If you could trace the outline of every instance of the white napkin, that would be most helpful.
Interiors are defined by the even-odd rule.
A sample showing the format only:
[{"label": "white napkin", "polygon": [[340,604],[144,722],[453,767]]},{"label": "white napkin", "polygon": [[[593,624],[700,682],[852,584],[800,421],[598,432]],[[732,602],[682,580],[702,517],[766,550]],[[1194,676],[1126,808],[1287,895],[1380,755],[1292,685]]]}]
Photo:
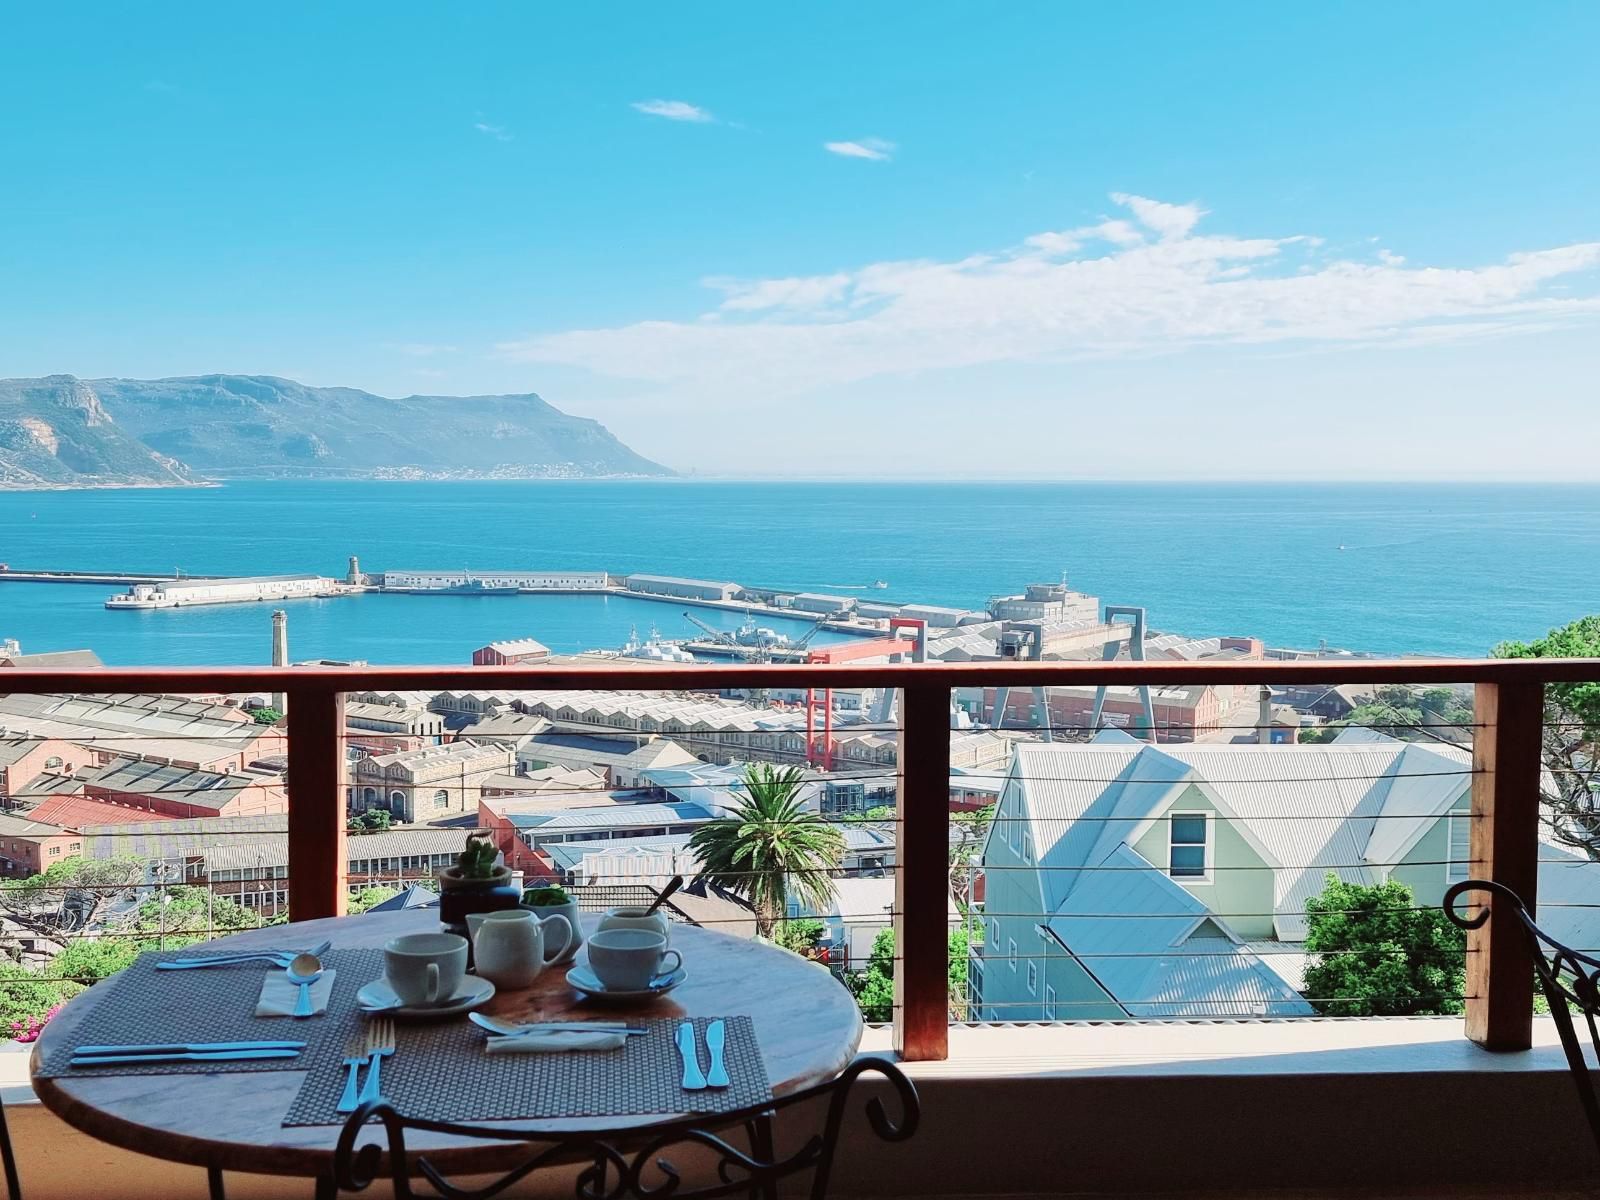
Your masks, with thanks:
[{"label": "white napkin", "polygon": [[[299,997],[299,986],[290,979],[287,972],[273,969],[265,976],[255,1013],[259,1017],[291,1017]],[[322,1014],[327,1008],[336,974],[336,970],[324,969],[310,988],[313,1014]]]},{"label": "white napkin", "polygon": [[485,1051],[490,1054],[513,1053],[545,1053],[584,1050],[612,1050],[621,1048],[629,1036],[621,1033],[566,1031],[546,1031],[507,1036],[490,1036],[485,1043]]}]

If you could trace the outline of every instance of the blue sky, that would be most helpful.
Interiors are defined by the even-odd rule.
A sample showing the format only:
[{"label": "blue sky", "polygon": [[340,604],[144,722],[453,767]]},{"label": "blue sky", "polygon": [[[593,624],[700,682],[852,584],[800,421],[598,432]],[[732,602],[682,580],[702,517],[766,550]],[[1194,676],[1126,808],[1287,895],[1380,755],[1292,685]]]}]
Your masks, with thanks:
[{"label": "blue sky", "polygon": [[438,6],[96,5],[14,8],[0,56],[0,374],[169,375],[221,371],[266,373],[393,394],[536,390],[562,408],[599,418],[640,451],[702,474],[1296,478],[1600,478],[1600,297],[1599,7],[1583,3],[1110,6],[1030,4]]}]

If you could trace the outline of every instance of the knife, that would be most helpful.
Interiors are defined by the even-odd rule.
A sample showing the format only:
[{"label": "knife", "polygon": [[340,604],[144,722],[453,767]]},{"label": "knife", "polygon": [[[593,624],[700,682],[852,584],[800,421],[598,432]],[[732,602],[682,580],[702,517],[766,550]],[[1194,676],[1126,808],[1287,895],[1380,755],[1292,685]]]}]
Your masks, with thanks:
[{"label": "knife", "polygon": [[706,1028],[705,1039],[710,1057],[710,1066],[706,1081],[709,1088],[726,1088],[730,1086],[730,1080],[724,1065],[723,1054],[725,1039],[725,1024],[723,1020],[715,1019]]},{"label": "knife", "polygon": [[702,1073],[698,1061],[696,1034],[692,1022],[685,1021],[679,1026],[676,1033],[676,1043],[683,1065],[682,1089],[687,1090],[704,1090],[707,1086],[706,1079]]},{"label": "knife", "polygon": [[72,1053],[74,1057],[97,1057],[105,1055],[118,1055],[237,1051],[254,1050],[302,1050],[308,1043],[301,1041],[244,1041],[232,1042],[181,1044],[87,1045],[75,1047]]},{"label": "knife", "polygon": [[259,1049],[255,1050],[216,1052],[196,1052],[161,1054],[138,1054],[94,1056],[81,1058],[75,1057],[70,1061],[70,1066],[83,1067],[117,1064],[138,1064],[153,1063],[231,1061],[296,1057],[301,1051],[292,1049]]}]

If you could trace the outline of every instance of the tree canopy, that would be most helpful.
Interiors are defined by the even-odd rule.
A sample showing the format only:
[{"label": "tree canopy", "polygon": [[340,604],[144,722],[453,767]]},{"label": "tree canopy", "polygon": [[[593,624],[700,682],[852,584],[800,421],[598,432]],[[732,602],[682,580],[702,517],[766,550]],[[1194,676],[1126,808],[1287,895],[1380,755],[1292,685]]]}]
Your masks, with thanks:
[{"label": "tree canopy", "polygon": [[1307,901],[1308,931],[1304,949],[1316,956],[1305,971],[1305,997],[1321,1014],[1343,1016],[1432,1015],[1462,1013],[1465,981],[1465,934],[1438,909],[1418,906],[1410,888],[1396,881],[1378,885],[1346,883],[1329,873],[1323,892]]},{"label": "tree canopy", "polygon": [[[1542,817],[1554,840],[1585,852],[1591,859],[1600,859],[1600,756],[1596,756],[1600,735],[1600,681],[1549,684],[1545,690],[1542,754],[1547,771],[1542,786]],[[1494,649],[1496,658],[1600,658],[1600,615],[1589,615],[1550,632],[1546,637],[1529,642],[1505,642]]]}]

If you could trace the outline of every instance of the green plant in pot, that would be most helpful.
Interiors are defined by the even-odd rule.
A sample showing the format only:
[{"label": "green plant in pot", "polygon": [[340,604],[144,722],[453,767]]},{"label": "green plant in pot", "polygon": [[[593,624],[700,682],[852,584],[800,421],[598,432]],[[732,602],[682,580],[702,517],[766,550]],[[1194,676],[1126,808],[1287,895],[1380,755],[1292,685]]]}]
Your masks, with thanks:
[{"label": "green plant in pot", "polygon": [[572,961],[583,942],[583,936],[577,901],[566,889],[558,885],[542,885],[524,889],[520,906],[535,912],[541,921],[552,915],[560,915],[567,919],[573,931],[573,936],[567,950],[555,963],[563,965]]},{"label": "green plant in pot", "polygon": [[448,926],[464,925],[467,913],[491,912],[518,907],[518,892],[510,883],[512,873],[509,868],[496,862],[499,852],[491,834],[476,832],[469,835],[456,863],[439,871],[441,920]]}]

